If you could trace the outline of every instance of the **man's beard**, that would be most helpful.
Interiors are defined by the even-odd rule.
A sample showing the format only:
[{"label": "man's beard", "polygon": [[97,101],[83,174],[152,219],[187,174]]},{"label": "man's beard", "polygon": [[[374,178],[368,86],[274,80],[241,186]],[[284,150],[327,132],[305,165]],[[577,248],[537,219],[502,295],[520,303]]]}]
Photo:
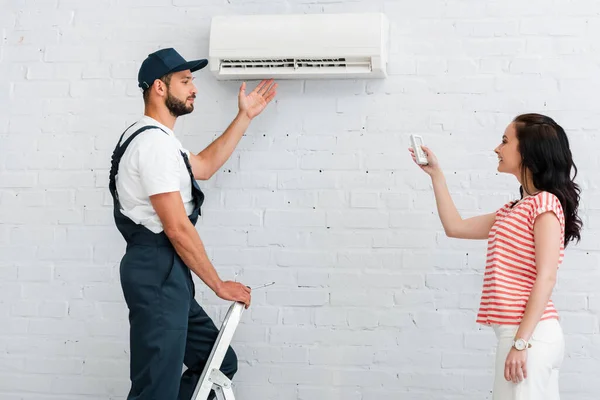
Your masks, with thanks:
[{"label": "man's beard", "polygon": [[186,102],[182,101],[175,97],[171,95],[170,91],[167,91],[167,97],[165,103],[166,106],[172,115],[176,117],[182,116],[191,113],[194,109],[193,103],[186,107]]}]

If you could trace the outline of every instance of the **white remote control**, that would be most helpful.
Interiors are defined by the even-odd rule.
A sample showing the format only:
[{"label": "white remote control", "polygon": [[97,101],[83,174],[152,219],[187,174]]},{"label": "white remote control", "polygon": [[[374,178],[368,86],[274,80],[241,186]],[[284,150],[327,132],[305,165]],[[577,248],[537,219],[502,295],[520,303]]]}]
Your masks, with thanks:
[{"label": "white remote control", "polygon": [[424,144],[422,137],[420,135],[416,135],[412,134],[411,137],[410,135],[412,147],[415,153],[417,164],[422,165],[428,165],[428,161],[426,156],[421,146]]}]

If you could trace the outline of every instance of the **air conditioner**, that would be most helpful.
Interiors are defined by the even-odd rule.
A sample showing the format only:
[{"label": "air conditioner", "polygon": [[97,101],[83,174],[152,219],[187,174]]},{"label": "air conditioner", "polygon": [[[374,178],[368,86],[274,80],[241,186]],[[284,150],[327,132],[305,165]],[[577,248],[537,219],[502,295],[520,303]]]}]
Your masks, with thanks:
[{"label": "air conditioner", "polygon": [[267,78],[288,79],[382,78],[387,76],[388,40],[389,24],[387,18],[382,13],[366,13],[362,14],[328,14],[220,16],[212,18],[209,48],[209,68],[219,80],[234,79],[263,79]]}]

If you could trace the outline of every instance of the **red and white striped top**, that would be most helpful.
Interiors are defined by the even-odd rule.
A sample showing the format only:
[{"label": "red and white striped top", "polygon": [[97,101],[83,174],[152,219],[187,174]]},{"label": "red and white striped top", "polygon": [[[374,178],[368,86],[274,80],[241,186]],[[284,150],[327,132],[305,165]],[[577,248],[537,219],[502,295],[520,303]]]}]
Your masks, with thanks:
[{"label": "red and white striped top", "polygon": [[[561,243],[558,267],[562,262],[564,255],[564,237],[565,221],[562,207],[557,197],[549,192],[541,192],[536,195],[528,197],[511,207],[514,202],[509,202],[496,212],[496,220],[489,233],[487,257],[480,308],[477,317],[477,322],[481,324],[519,325],[521,321],[537,274],[535,260],[535,250],[533,225],[537,216],[546,212],[552,212],[558,217],[561,227]],[[547,305],[541,320],[558,319],[558,314],[551,299]]]}]

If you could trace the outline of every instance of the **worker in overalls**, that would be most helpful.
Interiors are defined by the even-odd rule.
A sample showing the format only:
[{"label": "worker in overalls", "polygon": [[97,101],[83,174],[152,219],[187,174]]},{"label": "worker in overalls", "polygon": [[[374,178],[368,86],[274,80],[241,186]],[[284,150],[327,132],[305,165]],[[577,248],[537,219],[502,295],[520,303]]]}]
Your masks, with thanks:
[{"label": "worker in overalls", "polygon": [[[221,280],[207,256],[203,243],[195,227],[204,197],[196,180],[208,180],[228,159],[253,118],[262,112],[275,95],[276,84],[271,80],[262,82],[248,95],[245,91],[245,84],[241,85],[238,102],[239,112],[224,133],[198,154],[192,154],[184,148],[173,132],[176,118],[193,111],[197,91],[191,73],[207,66],[207,60],[187,61],[171,47],[151,53],[142,64],[138,74],[138,83],[143,92],[145,111],[142,118],[124,131],[113,153],[109,184],[114,203],[114,217],[117,227],[127,242],[126,252],[120,264],[120,281],[129,310],[130,332],[130,371],[131,387],[127,400],[189,400],[192,394],[218,335],[218,329],[195,299],[195,290],[191,272],[195,274],[219,297],[225,300],[243,302],[247,309],[251,300],[250,289],[241,283]],[[237,370],[237,358],[230,346],[220,369],[230,380]],[[183,363],[188,368],[182,375]]]}]

